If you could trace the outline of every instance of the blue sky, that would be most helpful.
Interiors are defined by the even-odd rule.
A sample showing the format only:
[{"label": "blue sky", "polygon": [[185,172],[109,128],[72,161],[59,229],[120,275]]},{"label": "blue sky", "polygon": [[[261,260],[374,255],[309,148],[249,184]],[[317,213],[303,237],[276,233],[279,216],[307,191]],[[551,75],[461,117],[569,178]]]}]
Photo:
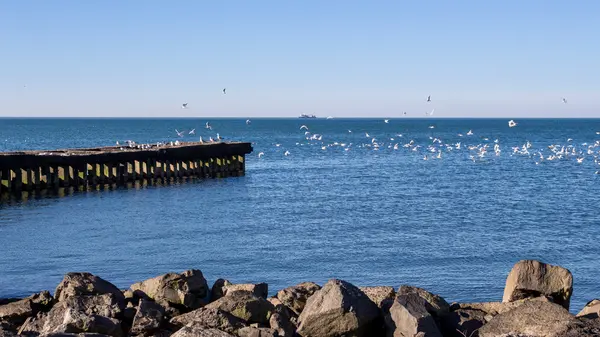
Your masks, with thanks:
[{"label": "blue sky", "polygon": [[[598,42],[600,1],[582,0],[570,2],[550,0],[458,1],[274,1],[162,1],[0,0],[0,116],[263,116],[294,117],[301,113],[312,113],[322,116],[377,116],[400,117],[405,110],[409,116],[421,117],[433,108],[437,117],[600,117],[600,46]],[[182,102],[189,102],[189,110],[179,108]],[[561,104],[561,97],[568,98],[568,104]],[[429,94],[433,102],[424,102]]]}]

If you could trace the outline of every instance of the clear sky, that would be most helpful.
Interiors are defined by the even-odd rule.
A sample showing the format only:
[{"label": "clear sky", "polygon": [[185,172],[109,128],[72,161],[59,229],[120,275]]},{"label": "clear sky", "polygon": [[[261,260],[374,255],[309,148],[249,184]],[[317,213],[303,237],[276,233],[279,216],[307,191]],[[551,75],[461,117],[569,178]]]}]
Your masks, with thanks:
[{"label": "clear sky", "polygon": [[[340,117],[401,116],[405,110],[409,116],[421,117],[433,108],[437,117],[600,117],[600,0],[590,0],[398,1],[305,0],[299,1],[265,0],[190,1],[138,0],[52,0],[0,0],[0,116],[227,116],[264,116],[293,117],[303,113]],[[189,110],[180,109],[182,102],[189,102]],[[424,102],[429,94],[433,98],[431,103]]]}]

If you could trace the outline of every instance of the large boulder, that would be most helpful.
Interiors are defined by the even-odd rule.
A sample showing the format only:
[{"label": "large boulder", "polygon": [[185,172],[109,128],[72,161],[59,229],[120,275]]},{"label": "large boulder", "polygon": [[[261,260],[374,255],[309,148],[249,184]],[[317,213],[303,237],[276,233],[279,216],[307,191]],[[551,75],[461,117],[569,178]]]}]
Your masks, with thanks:
[{"label": "large boulder", "polygon": [[69,297],[74,296],[93,295],[112,294],[117,298],[124,299],[123,293],[115,286],[109,282],[97,276],[87,273],[67,273],[64,277],[55,290],[54,297],[57,301],[62,301]]},{"label": "large boulder", "polygon": [[234,316],[229,313],[219,309],[213,308],[208,308],[204,307],[176,317],[172,318],[170,322],[173,326],[180,327],[193,323],[203,326],[206,328],[212,328],[221,330],[229,333],[233,333],[246,325],[244,320]]},{"label": "large boulder", "polygon": [[389,310],[389,308],[392,304],[396,294],[393,287],[387,286],[375,286],[373,287],[359,287],[360,290],[366,294],[369,299],[377,305],[380,309]]},{"label": "large boulder", "polygon": [[224,296],[224,287],[227,286],[232,285],[232,283],[225,279],[221,279],[221,278],[216,280],[211,288],[210,302],[215,301]]},{"label": "large boulder", "polygon": [[441,296],[432,293],[424,289],[412,286],[407,285],[403,285],[398,288],[397,295],[401,295],[416,294],[422,298],[428,303],[427,308],[429,313],[435,317],[439,317],[445,315],[449,310],[449,304]]},{"label": "large boulder", "polygon": [[269,324],[269,319],[275,307],[268,301],[262,297],[258,297],[249,292],[241,291],[235,291],[207,305],[205,308],[210,309],[218,309],[226,312],[236,317],[249,323],[257,323],[265,325]]},{"label": "large boulder", "polygon": [[150,300],[142,299],[139,304],[137,311],[134,317],[130,332],[131,335],[148,335],[160,330],[163,321],[164,313],[164,309],[158,304]]},{"label": "large boulder", "polygon": [[486,323],[491,316],[489,316],[484,312],[480,310],[462,309],[457,309],[442,317],[439,328],[445,337],[466,337],[475,336],[476,331]]},{"label": "large boulder", "polygon": [[416,293],[408,293],[410,294],[397,295],[390,309],[389,315],[385,319],[386,326],[389,336],[400,337],[413,336],[417,335],[421,337],[443,337],[437,326],[434,318],[427,309],[431,306],[427,301]]},{"label": "large boulder", "polygon": [[238,337],[280,337],[280,336],[277,331],[269,328],[248,327],[244,327],[237,332]]},{"label": "large boulder", "polygon": [[280,337],[291,337],[295,335],[296,330],[297,326],[292,322],[292,317],[291,317],[289,309],[282,304],[280,302],[277,298],[270,298],[272,304],[274,304],[275,308],[269,320],[270,328],[276,330]]},{"label": "large boulder", "polygon": [[[512,310],[505,312],[494,317],[489,322],[479,329],[479,337],[527,336],[538,337],[556,337],[575,336],[574,333],[578,333],[585,326],[561,306],[550,302],[538,301],[526,301],[526,302]],[[580,336],[587,336],[583,334]]]},{"label": "large boulder", "polygon": [[234,284],[224,285],[222,288],[223,295],[226,297],[228,293],[232,293],[236,291],[246,291],[251,293],[258,297],[267,298],[268,294],[268,285],[265,283],[260,283],[256,284]]},{"label": "large boulder", "polygon": [[515,264],[507,278],[503,298],[503,302],[509,302],[521,299],[534,297],[545,296],[550,297],[553,302],[559,304],[568,310],[573,289],[573,278],[571,272],[563,267],[550,265],[534,260],[522,260]]},{"label": "large boulder", "polygon": [[594,299],[586,304],[584,308],[577,314],[577,317],[581,317],[589,319],[598,319],[600,316],[600,300],[598,299]]},{"label": "large boulder", "polygon": [[171,337],[234,337],[236,336],[213,328],[207,328],[200,324],[192,322],[171,335]]},{"label": "large boulder", "polygon": [[380,316],[379,308],[359,289],[350,283],[340,280],[332,279],[322,288],[309,297],[299,319],[300,324],[297,333],[304,337],[355,336],[371,336],[376,328],[376,322]]},{"label": "large boulder", "polygon": [[130,288],[134,293],[141,292],[157,302],[165,301],[176,305],[180,305],[190,309],[195,309],[201,307],[204,303],[204,299],[208,293],[208,288],[207,283],[200,270],[187,270],[180,274],[170,273],[162,275],[137,283],[133,284]]},{"label": "large boulder", "polygon": [[297,285],[280,290],[277,294],[277,299],[278,299],[295,314],[299,316],[303,310],[309,297],[322,288],[315,283],[311,282],[305,282]]},{"label": "large boulder", "polygon": [[54,305],[48,313],[39,313],[34,317],[28,318],[19,330],[19,334],[34,335],[56,333],[81,333],[85,332],[98,333],[114,336],[121,336],[123,333],[120,320],[124,307],[123,301],[119,298],[116,298],[111,292],[103,295],[89,296],[72,296],[68,297]]},{"label": "large boulder", "polygon": [[21,300],[8,302],[9,303],[0,306],[0,322],[3,321],[15,326],[23,324],[28,317],[36,315],[39,311],[47,311],[53,303],[53,299],[48,291],[44,291]]}]

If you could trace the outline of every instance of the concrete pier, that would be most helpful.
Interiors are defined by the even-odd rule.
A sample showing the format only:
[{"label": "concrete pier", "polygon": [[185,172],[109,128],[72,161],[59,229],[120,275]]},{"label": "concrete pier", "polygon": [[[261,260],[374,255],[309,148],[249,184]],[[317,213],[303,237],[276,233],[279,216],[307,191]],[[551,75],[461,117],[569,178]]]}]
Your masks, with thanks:
[{"label": "concrete pier", "polygon": [[74,190],[83,190],[109,185],[126,186],[131,184],[165,182],[192,177],[207,178],[218,178],[245,175],[245,155],[253,151],[251,143],[239,142],[198,143],[188,142],[177,145],[153,145],[149,148],[141,149],[134,147],[108,147],[81,149],[70,149],[46,151],[25,151],[0,153],[0,193],[17,193],[68,188]]}]

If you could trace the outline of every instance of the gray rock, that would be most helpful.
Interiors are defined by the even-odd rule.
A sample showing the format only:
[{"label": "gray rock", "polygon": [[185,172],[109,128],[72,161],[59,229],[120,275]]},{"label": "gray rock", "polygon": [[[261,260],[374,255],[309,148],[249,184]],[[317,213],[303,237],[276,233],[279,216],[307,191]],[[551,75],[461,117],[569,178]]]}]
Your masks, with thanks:
[{"label": "gray rock", "polygon": [[158,304],[149,300],[142,299],[139,304],[136,314],[135,314],[130,332],[133,335],[146,335],[151,334],[159,330],[163,321],[164,313],[164,309]]},{"label": "gray rock", "polygon": [[244,327],[237,332],[238,337],[280,337],[276,330],[275,330],[268,328],[246,327]]},{"label": "gray rock", "polygon": [[45,291],[21,300],[11,301],[6,304],[0,306],[0,321],[4,321],[12,325],[21,325],[28,317],[36,315],[39,311],[46,311],[51,307],[53,300],[49,292]]},{"label": "gray rock", "polygon": [[449,304],[440,296],[432,293],[424,289],[407,285],[403,285],[397,290],[397,295],[407,295],[412,293],[416,294],[425,300],[428,304],[427,309],[430,314],[436,317],[441,317],[449,312]]},{"label": "gray rock", "polygon": [[233,333],[246,325],[244,321],[239,318],[234,316],[229,313],[219,309],[204,307],[185,314],[172,318],[170,322],[173,325],[177,327],[182,327],[191,323],[195,323],[204,327],[218,329],[229,333]]},{"label": "gray rock", "polygon": [[174,333],[171,337],[235,337],[235,335],[230,334],[226,332],[211,328],[207,328],[197,323],[192,322]]},{"label": "gray rock", "polygon": [[232,283],[227,280],[221,278],[217,280],[213,284],[212,288],[210,288],[210,301],[213,302],[217,300],[222,297],[223,297],[224,291],[223,293],[223,289],[226,285],[227,286],[234,284]]},{"label": "gray rock", "polygon": [[177,305],[182,305],[190,309],[195,309],[204,305],[204,299],[208,293],[208,288],[207,283],[200,270],[187,270],[180,274],[171,273],[166,274],[134,284],[129,288],[135,293],[140,291],[147,296],[159,303],[165,301]]},{"label": "gray rock", "polygon": [[322,288],[320,286],[312,282],[305,282],[297,285],[280,290],[277,294],[277,298],[294,313],[297,315],[301,314],[304,308],[309,297],[313,295],[316,292]]},{"label": "gray rock", "polygon": [[582,310],[577,314],[577,317],[583,317],[589,319],[596,319],[600,317],[600,300],[598,299],[594,299],[586,304]]},{"label": "gray rock", "polygon": [[570,305],[570,300],[573,290],[573,280],[571,272],[564,268],[547,264],[534,260],[521,260],[512,269],[507,278],[503,298],[503,302],[510,302],[521,299],[534,297],[547,296],[551,298],[553,302],[561,305],[568,310]]},{"label": "gray rock", "polygon": [[275,305],[275,309],[270,318],[269,321],[270,328],[276,330],[280,337],[291,337],[295,335],[296,329],[296,325],[292,322],[292,318],[288,308],[281,304],[277,304],[279,305]]},{"label": "gray rock", "polygon": [[274,310],[274,306],[264,298],[255,296],[251,293],[243,291],[236,291],[213,302],[207,305],[205,308],[210,309],[219,309],[250,323],[269,324],[269,320],[270,316]]},{"label": "gray rock", "polygon": [[381,309],[388,310],[391,306],[396,295],[393,287],[385,286],[377,286],[373,287],[359,287],[359,289],[365,293],[369,298],[373,302]]},{"label": "gray rock", "polygon": [[118,288],[109,282],[97,276],[87,273],[67,273],[64,277],[55,290],[54,298],[58,301],[62,301],[69,297],[74,296],[93,295],[112,294],[119,299],[124,300],[124,295]]},{"label": "gray rock", "polygon": [[523,335],[541,337],[562,337],[567,336],[584,327],[582,323],[580,322],[563,307],[554,303],[539,301],[527,301],[513,310],[497,315],[479,329],[479,337],[499,337],[509,335]]},{"label": "gray rock", "polygon": [[444,316],[441,319],[440,323],[442,332],[445,337],[465,337],[476,336],[476,331],[484,325],[488,320],[488,315],[484,312],[480,310],[468,309],[457,309]]},{"label": "gray rock", "polygon": [[237,291],[247,291],[253,294],[258,297],[267,298],[268,294],[268,285],[265,283],[259,283],[257,284],[235,284],[223,285],[222,290],[224,296],[227,296],[227,294]]},{"label": "gray rock", "polygon": [[304,337],[357,336],[374,336],[375,323],[380,316],[379,308],[361,291],[353,285],[345,281],[332,279],[323,288],[314,293],[308,300],[299,318],[298,334]]},{"label": "gray rock", "polygon": [[388,315],[385,320],[387,330],[389,336],[399,337],[414,336],[418,335],[421,337],[443,337],[437,326],[434,318],[428,310],[430,304],[422,297],[415,293],[397,295]]}]

